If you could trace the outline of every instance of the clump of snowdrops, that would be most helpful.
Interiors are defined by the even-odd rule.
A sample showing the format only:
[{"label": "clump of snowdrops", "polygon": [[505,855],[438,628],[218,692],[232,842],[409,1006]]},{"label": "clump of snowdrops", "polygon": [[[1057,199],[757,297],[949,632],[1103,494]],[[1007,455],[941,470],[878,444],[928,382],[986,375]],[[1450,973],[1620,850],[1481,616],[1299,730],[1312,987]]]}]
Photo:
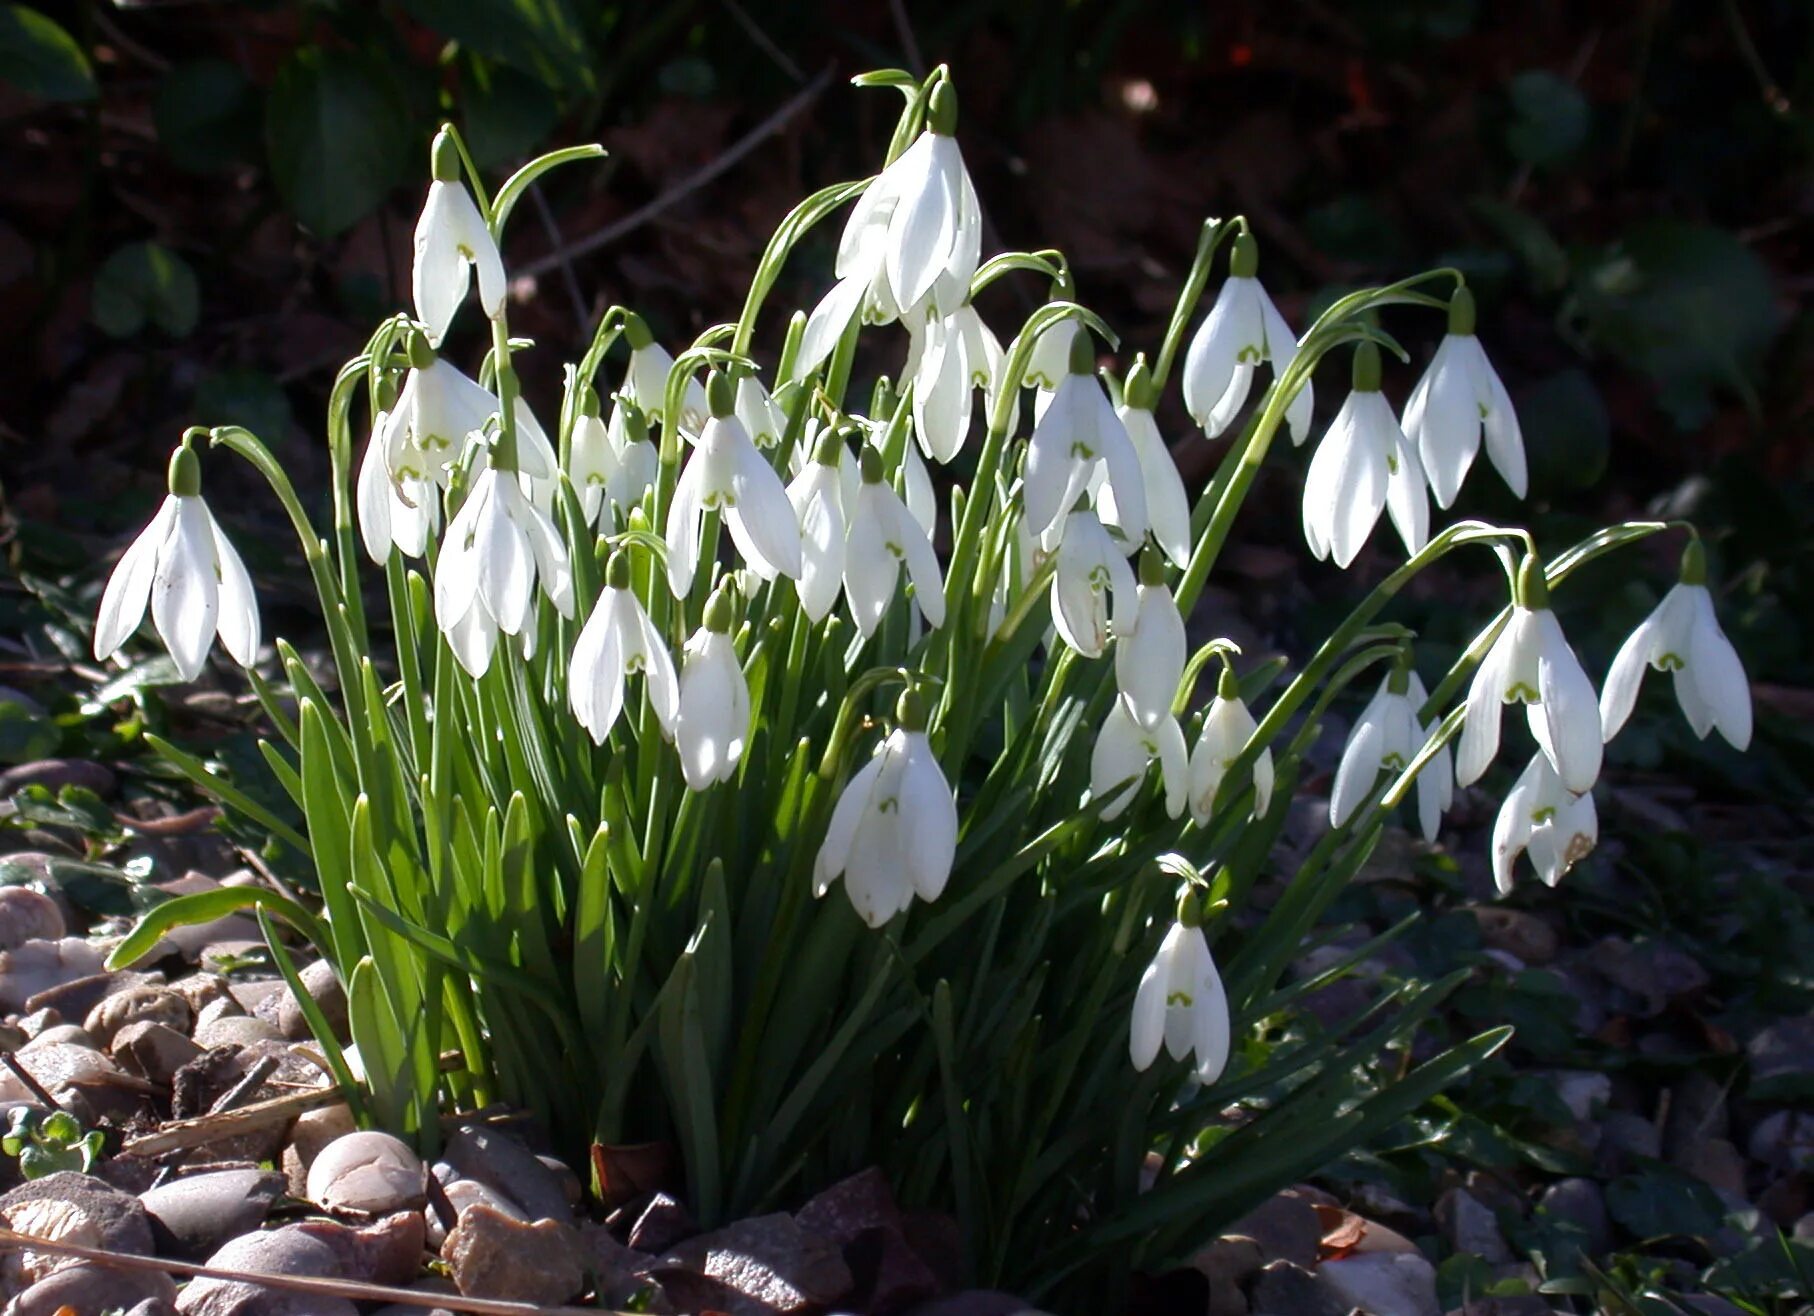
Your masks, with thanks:
[{"label": "clump of snowdrops", "polygon": [[[906,98],[882,173],[807,197],[771,238],[740,314],[670,355],[633,310],[611,308],[547,414],[524,400],[499,241],[530,182],[595,147],[538,158],[490,194],[451,126],[439,134],[415,245],[414,314],[389,318],[339,376],[330,402],[331,522],[320,531],[269,449],[240,427],[186,433],[169,466],[169,499],[109,580],[95,632],[97,656],[116,652],[147,610],[185,678],[199,674],[216,635],[269,710],[268,767],[306,821],[300,833],[198,759],[160,743],[175,764],[314,865],[319,901],[241,890],[180,899],[153,912],[119,955],[127,959],[172,923],[255,901],[281,970],[294,970],[272,918],[303,934],[347,981],[353,1050],[319,1039],[367,1118],[432,1143],[440,1110],[502,1099],[534,1109],[570,1150],[667,1139],[679,1149],[691,1207],[706,1222],[790,1202],[865,1164],[882,1164],[905,1200],[958,1212],[983,1279],[1078,1294],[1186,1252],[1215,1226],[1405,1114],[1504,1042],[1495,1029],[1413,1067],[1368,1064],[1409,1037],[1455,981],[1404,985],[1342,1027],[1313,1035],[1291,1026],[1285,970],[1402,803],[1433,840],[1455,789],[1482,779],[1498,756],[1502,707],[1522,704],[1536,748],[1505,799],[1492,844],[1502,887],[1525,852],[1552,885],[1593,843],[1601,746],[1628,718],[1646,665],[1669,671],[1693,728],[1745,744],[1751,716],[1742,669],[1716,623],[1693,529],[1650,522],[1615,526],[1545,560],[1526,531],[1467,520],[1435,529],[1481,449],[1517,495],[1527,480],[1517,416],[1477,337],[1473,297],[1452,269],[1346,295],[1297,337],[1259,281],[1260,247],[1243,219],[1209,220],[1163,341],[1138,351],[1080,304],[1060,252],[983,254],[979,204],[957,143],[955,91],[942,71],[857,78]],[[1194,647],[1186,624],[1253,480],[1279,435],[1316,443],[1302,502],[1308,548],[1346,568],[1387,512],[1406,556],[1293,673],[1215,638]],[[320,598],[333,664],[322,680],[284,639],[265,658],[251,580],[202,498],[202,439],[255,465],[292,519]],[[1550,600],[1575,568],[1610,549],[1671,528],[1686,537],[1681,581],[1625,646],[1597,697]],[[1460,655],[1428,654],[1383,614],[1415,574],[1462,548],[1504,571],[1508,602]],[[1266,913],[1245,917],[1326,708],[1362,695],[1321,838]],[[1387,313],[1446,317],[1447,335],[1398,416],[1381,391]],[[767,297],[804,237],[847,208],[829,292],[790,317]],[[1193,504],[1153,413],[1178,383],[1190,414],[1225,455]],[[1020,325],[989,325],[975,300],[997,280],[1026,280],[1049,298]],[[1316,437],[1310,376],[1328,356],[1350,369],[1352,391]],[[859,337],[892,343],[901,368],[860,391],[851,378]],[[450,329],[485,321],[488,349],[453,352]],[[367,572],[382,576],[385,625],[367,612]],[[1175,367],[1210,281],[1221,284]]]}]

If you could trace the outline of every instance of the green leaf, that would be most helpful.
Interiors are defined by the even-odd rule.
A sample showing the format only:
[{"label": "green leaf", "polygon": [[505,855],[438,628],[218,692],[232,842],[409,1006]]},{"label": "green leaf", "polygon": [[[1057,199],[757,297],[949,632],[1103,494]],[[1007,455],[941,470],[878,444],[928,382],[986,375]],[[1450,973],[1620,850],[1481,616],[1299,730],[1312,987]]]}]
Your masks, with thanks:
[{"label": "green leaf", "polygon": [[542,174],[562,164],[579,160],[600,158],[605,155],[604,147],[594,144],[586,144],[548,153],[527,163],[514,173],[500,188],[493,204],[496,227],[501,230],[515,206],[531,184]]},{"label": "green leaf", "polygon": [[95,276],[91,297],[94,322],[111,337],[126,338],[137,334],[149,322],[174,338],[185,338],[194,328],[199,315],[199,288],[191,267],[178,254],[151,242],[137,242],[116,249],[103,263]]},{"label": "green leaf", "polygon": [[147,912],[129,934],[110,953],[106,964],[113,969],[132,965],[152,951],[166,932],[175,927],[206,923],[249,908],[263,908],[287,922],[326,955],[333,956],[326,930],[316,917],[294,901],[270,891],[251,887],[223,887],[169,899]]},{"label": "green leaf", "polygon": [[283,389],[271,375],[256,369],[234,368],[207,376],[196,390],[192,418],[194,423],[206,425],[239,425],[262,437],[269,444],[278,445],[293,426],[293,415],[288,398]]},{"label": "green leaf", "polygon": [[20,764],[45,758],[54,753],[61,739],[61,733],[49,717],[34,713],[24,705],[10,700],[0,701],[0,763]]},{"label": "green leaf", "polygon": [[1660,1162],[1651,1162],[1641,1170],[1617,1179],[1606,1188],[1607,1207],[1614,1220],[1638,1238],[1705,1237],[1717,1232],[1725,1220],[1725,1207],[1712,1188],[1699,1179]]},{"label": "green leaf", "polygon": [[1512,116],[1505,129],[1505,140],[1513,155],[1529,165],[1552,164],[1574,153],[1585,142],[1591,123],[1591,111],[1585,98],[1575,85],[1546,70],[1528,70],[1513,77],[1507,87]]},{"label": "green leaf", "polygon": [[256,157],[259,145],[256,89],[239,66],[225,59],[205,57],[176,64],[164,75],[152,100],[152,115],[160,143],[180,169],[197,174],[217,174]]},{"label": "green leaf", "polygon": [[285,202],[300,222],[320,237],[335,236],[375,209],[409,169],[412,132],[408,116],[387,73],[357,54],[305,45],[294,52],[279,70],[267,102],[265,127],[271,170]]},{"label": "green leaf", "polygon": [[552,89],[588,93],[596,89],[593,56],[573,5],[567,0],[404,0],[404,8],[418,21],[479,54],[513,66],[535,76]]},{"label": "green leaf", "polygon": [[466,143],[475,164],[481,169],[491,169],[524,156],[541,143],[559,119],[559,105],[547,85],[534,76],[504,65],[481,67],[475,59],[471,80],[463,80],[464,95],[460,99]]},{"label": "green leaf", "polygon": [[70,102],[93,100],[97,95],[96,82],[87,56],[68,31],[46,15],[20,4],[0,5],[0,80],[26,93],[49,101]]}]

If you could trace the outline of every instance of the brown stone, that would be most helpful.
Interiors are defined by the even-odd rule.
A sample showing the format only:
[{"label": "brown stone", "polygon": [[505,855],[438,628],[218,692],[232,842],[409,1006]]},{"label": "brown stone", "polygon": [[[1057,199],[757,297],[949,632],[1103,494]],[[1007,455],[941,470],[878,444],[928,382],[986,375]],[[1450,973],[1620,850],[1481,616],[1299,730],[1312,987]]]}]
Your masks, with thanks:
[{"label": "brown stone", "polygon": [[780,1312],[789,1313],[835,1304],[850,1293],[854,1279],[838,1248],[827,1239],[802,1229],[789,1214],[777,1214],[742,1220],[679,1245],[661,1258],[662,1269],[675,1268],[701,1273]]},{"label": "brown stone", "polygon": [[574,1227],[550,1219],[528,1224],[482,1204],[467,1208],[440,1250],[462,1295],[506,1298],[528,1303],[561,1304],[578,1294],[585,1285],[584,1248]]}]

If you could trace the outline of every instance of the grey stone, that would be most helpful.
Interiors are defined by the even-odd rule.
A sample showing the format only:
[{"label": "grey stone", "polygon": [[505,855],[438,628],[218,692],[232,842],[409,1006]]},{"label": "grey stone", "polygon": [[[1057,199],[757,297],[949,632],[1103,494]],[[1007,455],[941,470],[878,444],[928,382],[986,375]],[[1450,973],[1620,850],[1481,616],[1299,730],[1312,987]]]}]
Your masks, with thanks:
[{"label": "grey stone", "polygon": [[658,1192],[650,1200],[631,1227],[628,1237],[629,1247],[651,1253],[665,1252],[682,1241],[699,1234],[699,1227],[684,1206],[667,1194]]},{"label": "grey stone", "polygon": [[1600,1257],[1610,1250],[1613,1242],[1612,1228],[1602,1189],[1596,1181],[1586,1178],[1572,1177],[1559,1180],[1545,1190],[1540,1201],[1540,1209],[1549,1216],[1574,1226],[1580,1233],[1579,1249],[1591,1257]]},{"label": "grey stone", "polygon": [[399,1139],[374,1129],[348,1133],[325,1146],[309,1166],[307,1184],[309,1199],[326,1208],[376,1214],[419,1209],[425,1201],[424,1167],[413,1151]]},{"label": "grey stone", "polygon": [[1479,905],[1469,908],[1479,925],[1483,944],[1488,948],[1512,954],[1527,964],[1547,964],[1556,957],[1559,947],[1559,936],[1550,925],[1534,914],[1502,905]]},{"label": "grey stone", "polygon": [[1442,1310],[1437,1297],[1435,1268],[1421,1254],[1398,1252],[1360,1253],[1323,1263],[1319,1271],[1323,1280],[1349,1307],[1357,1307],[1376,1316],[1441,1316]]},{"label": "grey stone", "polygon": [[[300,977],[306,990],[336,1038],[343,1039],[347,1036],[348,1008],[344,989],[327,960],[317,960],[300,970]],[[282,1035],[293,1041],[307,1040],[312,1036],[307,1019],[293,993],[286,989],[277,999],[275,1022]]]},{"label": "grey stone", "polygon": [[257,1042],[282,1040],[276,1027],[264,1019],[243,1015],[224,1015],[198,1025],[194,1033],[194,1039],[199,1046],[208,1049],[223,1047],[244,1047]]},{"label": "grey stone", "polygon": [[[442,1191],[453,1212],[455,1221],[469,1208],[482,1205],[528,1223],[528,1218],[520,1207],[495,1189],[475,1180],[456,1178],[443,1186]],[[443,1224],[432,1201],[422,1213],[429,1247],[439,1249],[449,1230]]]},{"label": "grey stone", "polygon": [[1814,1095],[1814,1019],[1800,1017],[1780,1019],[1753,1036],[1746,1047],[1750,1068],[1749,1095],[1756,1100],[1782,1100]]},{"label": "grey stone", "polygon": [[284,1189],[281,1175],[251,1168],[200,1173],[172,1180],[141,1194],[140,1200],[148,1214],[161,1251],[178,1257],[199,1257],[212,1252],[230,1238],[258,1229]]},{"label": "grey stone", "polygon": [[115,1061],[125,1070],[162,1086],[170,1087],[178,1070],[202,1055],[202,1049],[183,1033],[163,1023],[142,1021],[125,1025],[115,1034],[111,1049]]},{"label": "grey stone", "polygon": [[678,1268],[703,1274],[778,1311],[790,1313],[833,1304],[848,1296],[853,1286],[853,1277],[838,1248],[824,1237],[804,1231],[789,1214],[776,1214],[746,1219],[680,1244],[661,1258],[661,1269]]},{"label": "grey stone", "polygon": [[450,1135],[441,1155],[463,1177],[487,1185],[518,1206],[529,1219],[552,1219],[571,1224],[573,1216],[562,1181],[522,1143],[502,1131],[479,1124],[466,1124]]},{"label": "grey stone", "polygon": [[1599,1165],[1610,1172],[1621,1173],[1637,1159],[1659,1159],[1661,1155],[1661,1136],[1653,1122],[1633,1113],[1615,1110],[1606,1112],[1601,1119],[1601,1140],[1597,1155]]},{"label": "grey stone", "polygon": [[171,1311],[178,1295],[174,1282],[162,1272],[131,1270],[86,1263],[63,1266],[20,1293],[6,1306],[4,1316],[54,1316],[64,1308],[81,1314],[130,1309],[142,1303],[159,1304],[162,1310]]},{"label": "grey stone", "polygon": [[39,891],[25,886],[0,886],[0,950],[10,951],[34,940],[55,941],[65,936],[67,930],[62,913],[56,901]]},{"label": "grey stone", "polygon": [[1646,1017],[1659,1015],[1671,1000],[1691,995],[1705,987],[1709,981],[1709,974],[1699,963],[1673,945],[1654,939],[1646,939],[1633,943],[1617,936],[1604,938],[1595,946],[1590,962],[1599,975],[1635,998],[1635,1011]]},{"label": "grey stone", "polygon": [[[23,959],[41,947],[54,948],[39,953],[46,965],[47,981],[19,1004],[22,1011],[30,1012],[49,1007],[58,1009],[66,1019],[79,1019],[104,996],[128,983],[147,980],[144,976],[128,971],[104,972],[106,949],[84,939],[66,937],[57,942],[30,941],[12,951],[0,953],[0,961]],[[53,957],[56,967],[49,967]]]},{"label": "grey stone", "polygon": [[1554,1092],[1577,1121],[1588,1121],[1611,1100],[1612,1092],[1611,1079],[1603,1073],[1580,1071],[1552,1071],[1541,1076],[1547,1078]]},{"label": "grey stone", "polygon": [[547,1305],[562,1303],[578,1294],[585,1284],[584,1251],[577,1229],[552,1219],[529,1224],[486,1206],[477,1205],[464,1212],[442,1246],[441,1253],[462,1295],[506,1298]]},{"label": "grey stone", "polygon": [[[40,1085],[62,1101],[72,1088],[105,1083],[115,1078],[127,1078],[106,1056],[88,1047],[69,1043],[53,1042],[21,1053],[20,1062]],[[25,1101],[35,1099],[35,1095],[9,1070],[0,1070],[0,1100]]]},{"label": "grey stone", "polygon": [[347,1278],[382,1284],[401,1284],[419,1275],[425,1246],[425,1225],[421,1212],[407,1211],[390,1214],[358,1228],[329,1220],[307,1220],[288,1226],[326,1243],[333,1249]]},{"label": "grey stone", "polygon": [[31,1038],[27,1044],[19,1049],[22,1054],[29,1054],[34,1050],[60,1044],[78,1046],[91,1050],[99,1050],[90,1034],[78,1024],[60,1023],[43,1029]]},{"label": "grey stone", "polygon": [[[0,1220],[15,1231],[54,1242],[63,1242],[141,1255],[152,1255],[154,1242],[147,1212],[135,1197],[91,1176],[67,1170],[23,1183],[0,1196]],[[23,1252],[23,1273],[32,1282],[69,1263],[70,1258],[29,1251]]]},{"label": "grey stone", "polygon": [[87,760],[51,758],[22,763],[0,772],[0,798],[8,797],[28,785],[40,785],[54,794],[67,786],[76,786],[103,797],[112,796],[116,787],[115,773],[102,764]]},{"label": "grey stone", "polygon": [[1455,1251],[1480,1258],[1492,1264],[1509,1263],[1514,1257],[1500,1229],[1494,1212],[1464,1188],[1451,1188],[1440,1197],[1435,1207],[1435,1217]]},{"label": "grey stone", "polygon": [[1241,1316],[1249,1309],[1244,1289],[1248,1280],[1262,1268],[1265,1260],[1257,1243],[1250,1238],[1220,1238],[1191,1255],[1187,1263],[1202,1273],[1208,1284],[1207,1304],[1209,1316]]},{"label": "grey stone", "polygon": [[108,1049],[118,1031],[127,1024],[138,1022],[162,1023],[180,1033],[188,1033],[193,1024],[192,1011],[183,996],[162,985],[136,983],[110,993],[94,1005],[87,1013],[83,1026],[99,1048]]},{"label": "grey stone", "polygon": [[[190,1281],[178,1299],[177,1309],[181,1316],[358,1316],[358,1309],[348,1300],[247,1283],[203,1278]],[[338,1255],[327,1243],[291,1227],[242,1235],[226,1243],[207,1259],[210,1267],[258,1274],[345,1278]]]},{"label": "grey stone", "polygon": [[1275,1195],[1226,1230],[1223,1237],[1243,1237],[1252,1239],[1258,1244],[1263,1255],[1270,1260],[1284,1260],[1302,1268],[1313,1267],[1317,1259],[1323,1228],[1311,1202],[1295,1190],[1287,1189]]},{"label": "grey stone", "polygon": [[1351,1305],[1320,1275],[1286,1260],[1275,1260],[1264,1267],[1253,1280],[1248,1293],[1250,1307],[1255,1316],[1348,1316]]},{"label": "grey stone", "polygon": [[197,972],[175,980],[169,984],[170,989],[183,996],[198,1019],[203,1008],[214,1001],[230,997],[227,979],[221,975]]}]

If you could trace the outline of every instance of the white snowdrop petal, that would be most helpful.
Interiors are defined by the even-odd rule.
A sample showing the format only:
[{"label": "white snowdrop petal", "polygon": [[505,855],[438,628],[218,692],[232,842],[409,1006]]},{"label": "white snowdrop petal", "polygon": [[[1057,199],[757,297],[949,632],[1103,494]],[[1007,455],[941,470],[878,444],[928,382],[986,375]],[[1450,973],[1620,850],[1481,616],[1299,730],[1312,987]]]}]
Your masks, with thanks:
[{"label": "white snowdrop petal", "polygon": [[151,609],[155,627],[185,681],[193,681],[201,672],[217,629],[219,593],[212,527],[206,507],[199,496],[178,497],[173,528],[162,549],[151,591]]},{"label": "white snowdrop petal", "polygon": [[208,518],[219,569],[219,607],[218,632],[222,645],[241,666],[251,667],[256,661],[261,639],[260,616],[251,580],[240,556],[209,511]]},{"label": "white snowdrop petal", "polygon": [[175,526],[177,507],[175,496],[167,496],[152,520],[127,548],[105,586],[96,621],[93,650],[97,660],[105,660],[115,653],[143,620],[157,571],[159,553]]}]

